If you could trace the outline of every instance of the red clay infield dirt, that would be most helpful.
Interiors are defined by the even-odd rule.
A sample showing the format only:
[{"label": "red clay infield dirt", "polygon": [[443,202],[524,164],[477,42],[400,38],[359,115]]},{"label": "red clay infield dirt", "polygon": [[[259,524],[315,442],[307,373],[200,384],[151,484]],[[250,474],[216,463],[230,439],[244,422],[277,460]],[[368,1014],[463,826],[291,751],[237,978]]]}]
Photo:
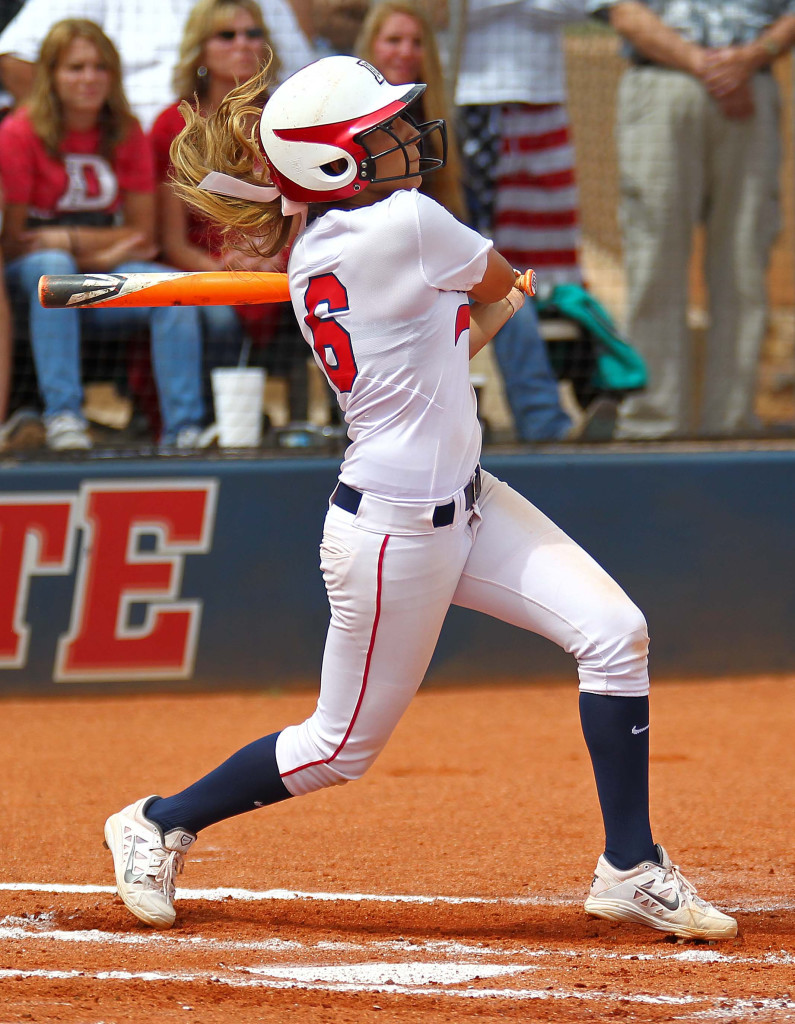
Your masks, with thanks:
[{"label": "red clay infield dirt", "polygon": [[152,932],[130,916],[115,895],[109,853],[101,846],[104,817],[140,795],[175,792],[250,740],[303,718],[314,705],[312,693],[6,700],[2,705],[0,850],[0,1020],[80,1023],[274,1021],[321,1024],[532,1020],[566,1023],[582,1020],[763,1022],[795,1020],[795,677],[655,684],[652,697],[652,812],[655,834],[704,895],[739,918],[738,939],[718,944],[679,943],[655,932],[591,919],[580,908],[603,840],[592,775],[578,724],[576,684],[426,689],[417,697],[377,765],[363,781],[224,822],[202,833],[180,880],[177,926],[167,933]]}]

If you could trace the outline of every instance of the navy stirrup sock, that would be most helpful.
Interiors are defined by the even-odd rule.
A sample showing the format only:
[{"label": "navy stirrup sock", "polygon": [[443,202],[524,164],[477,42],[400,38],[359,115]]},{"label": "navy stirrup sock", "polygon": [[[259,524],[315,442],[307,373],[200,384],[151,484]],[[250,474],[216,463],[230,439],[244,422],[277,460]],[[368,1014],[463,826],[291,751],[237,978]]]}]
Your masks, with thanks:
[{"label": "navy stirrup sock", "polygon": [[153,801],[146,811],[146,816],[157,824],[166,832],[178,827],[196,833],[214,823],[259,807],[282,801],[292,795],[285,786],[279,773],[275,752],[277,733],[252,742],[234,754],[217,768],[178,794]]},{"label": "navy stirrup sock", "polygon": [[579,702],[581,725],[592,763],[605,829],[605,856],[616,869],[626,870],[645,860],[658,861],[649,822],[648,771],[649,749],[649,697],[610,696],[581,692]]}]

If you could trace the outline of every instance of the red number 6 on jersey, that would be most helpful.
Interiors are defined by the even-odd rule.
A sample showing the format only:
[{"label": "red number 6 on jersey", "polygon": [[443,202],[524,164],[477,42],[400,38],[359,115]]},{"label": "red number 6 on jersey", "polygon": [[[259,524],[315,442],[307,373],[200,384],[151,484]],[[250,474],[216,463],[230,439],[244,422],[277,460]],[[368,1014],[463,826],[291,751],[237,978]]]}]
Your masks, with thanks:
[{"label": "red number 6 on jersey", "polygon": [[324,274],[311,280],[305,294],[305,304],[307,311],[305,321],[312,333],[314,349],[321,361],[326,374],[333,385],[342,393],[349,392],[358,372],[349,333],[330,315],[322,318],[317,315],[318,306],[327,305],[328,315],[349,310],[347,291],[334,274]]}]

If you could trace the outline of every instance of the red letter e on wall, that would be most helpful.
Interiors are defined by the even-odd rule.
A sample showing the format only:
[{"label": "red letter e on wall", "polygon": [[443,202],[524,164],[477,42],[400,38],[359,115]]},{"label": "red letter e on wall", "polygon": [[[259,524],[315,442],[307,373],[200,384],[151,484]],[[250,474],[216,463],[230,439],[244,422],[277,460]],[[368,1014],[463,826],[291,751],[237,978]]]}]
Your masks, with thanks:
[{"label": "red letter e on wall", "polygon": [[81,493],[83,537],[70,629],[59,641],[54,676],[56,681],[189,678],[192,674],[201,612],[200,600],[176,600],[181,588],[185,554],[207,552],[212,536],[218,481],[193,479],[187,482],[175,480],[154,483],[150,480],[84,484]]}]

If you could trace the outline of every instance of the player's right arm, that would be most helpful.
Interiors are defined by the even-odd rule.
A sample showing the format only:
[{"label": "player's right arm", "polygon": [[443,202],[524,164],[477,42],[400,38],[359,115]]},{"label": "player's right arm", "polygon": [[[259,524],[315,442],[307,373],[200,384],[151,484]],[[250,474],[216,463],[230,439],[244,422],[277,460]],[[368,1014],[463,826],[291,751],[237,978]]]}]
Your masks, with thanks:
[{"label": "player's right arm", "polygon": [[510,264],[502,255],[492,248],[488,253],[487,263],[485,272],[480,282],[469,290],[468,295],[473,302],[480,303],[493,303],[505,298],[513,286],[516,275]]}]

